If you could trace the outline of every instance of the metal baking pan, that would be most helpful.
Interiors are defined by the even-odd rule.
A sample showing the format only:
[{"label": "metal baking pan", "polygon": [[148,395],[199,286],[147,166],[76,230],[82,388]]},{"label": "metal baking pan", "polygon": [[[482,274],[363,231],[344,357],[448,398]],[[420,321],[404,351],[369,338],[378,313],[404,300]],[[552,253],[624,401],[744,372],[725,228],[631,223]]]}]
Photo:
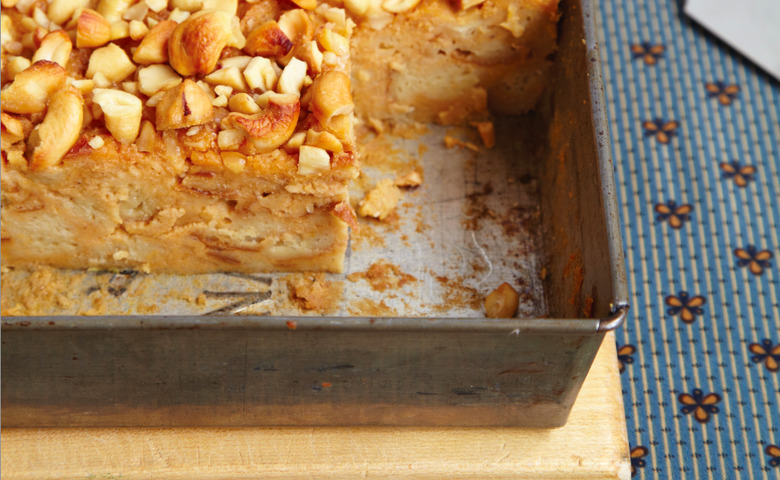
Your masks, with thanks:
[{"label": "metal baking pan", "polygon": [[[2,426],[7,427],[78,426],[420,425],[557,427],[563,425],[606,332],[622,324],[628,307],[624,264],[593,9],[590,0],[561,2],[560,43],[551,89],[533,116],[498,119],[496,149],[446,149],[441,137],[460,133],[433,127],[427,135],[391,145],[399,158],[418,160],[426,175],[423,187],[405,194],[398,220],[391,224],[369,223],[354,237],[346,259],[347,274],[327,277],[343,291],[330,315],[307,314],[290,302],[286,275],[214,275],[182,277],[126,272],[58,272],[61,291],[29,291],[30,273],[12,271],[3,273],[3,310],[18,301],[43,304],[36,316],[5,316],[2,320]],[[480,299],[505,280],[522,292],[518,319],[484,319]],[[355,277],[382,258],[396,267],[404,281],[387,290]],[[367,165],[366,175],[376,180],[389,172]]]}]

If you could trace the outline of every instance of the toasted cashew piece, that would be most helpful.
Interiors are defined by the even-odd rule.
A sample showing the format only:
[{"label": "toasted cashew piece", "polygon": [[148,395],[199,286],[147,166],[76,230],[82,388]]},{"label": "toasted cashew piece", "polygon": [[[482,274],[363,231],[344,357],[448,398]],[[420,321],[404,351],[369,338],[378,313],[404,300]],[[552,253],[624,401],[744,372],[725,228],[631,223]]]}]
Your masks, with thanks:
[{"label": "toasted cashew piece", "polygon": [[278,92],[284,94],[294,94],[300,97],[307,71],[308,65],[304,62],[294,57],[292,57],[290,61],[284,69],[278,79],[277,88]]},{"label": "toasted cashew piece", "polygon": [[212,120],[214,111],[210,99],[203,89],[190,79],[185,79],[182,83],[166,91],[156,107],[156,125],[159,130],[185,128],[206,123]]},{"label": "toasted cashew piece", "polygon": [[244,114],[234,113],[229,114],[227,118],[228,124],[239,127],[244,132],[255,151],[251,153],[264,153],[275,149],[284,144],[292,135],[296,127],[300,111],[300,103],[298,97],[293,94],[272,94],[268,100],[268,105],[265,110],[257,114],[250,116]]},{"label": "toasted cashew piece", "polygon": [[178,25],[175,21],[165,20],[160,22],[151,29],[142,40],[133,55],[133,61],[141,64],[164,63],[168,62],[168,42],[171,35]]},{"label": "toasted cashew piece", "polygon": [[132,4],[132,0],[100,0],[96,10],[110,22],[121,20],[123,14],[128,8]]},{"label": "toasted cashew piece", "polygon": [[93,51],[90,57],[88,67],[86,73],[86,78],[92,78],[98,73],[102,73],[111,83],[117,83],[122,81],[136,71],[136,67],[129,58],[123,49],[113,42],[109,44]]},{"label": "toasted cashew piece", "polygon": [[190,16],[175,28],[170,37],[168,44],[168,53],[171,66],[181,75],[206,74],[211,73],[215,68],[223,50],[233,38],[232,16],[224,11],[208,10],[202,10]]},{"label": "toasted cashew piece", "polygon": [[393,13],[403,13],[410,10],[416,6],[421,0],[384,0],[382,3],[382,8],[387,11]]},{"label": "toasted cashew piece", "polygon": [[248,53],[255,56],[270,57],[281,57],[287,55],[292,49],[294,45],[291,39],[287,37],[281,29],[276,21],[270,20],[265,23],[253,29],[246,38],[246,43],[244,50]]},{"label": "toasted cashew piece", "polygon": [[0,121],[2,124],[2,143],[4,148],[24,139],[25,135],[24,123],[17,118],[5,113],[0,113]]},{"label": "toasted cashew piece", "polygon": [[304,9],[294,9],[285,12],[281,15],[278,21],[278,25],[286,37],[296,44],[304,40],[312,40],[314,33],[314,28],[311,19]]},{"label": "toasted cashew piece", "polygon": [[16,75],[21,72],[30,67],[31,63],[30,60],[22,56],[14,56],[10,57],[5,57],[9,60],[5,66],[5,70],[3,73],[7,81],[13,81]]},{"label": "toasted cashew piece", "polygon": [[243,75],[249,88],[253,89],[258,89],[264,92],[269,90],[273,90],[276,86],[278,78],[277,74],[273,67],[271,60],[263,57],[254,57],[249,63],[243,71]]},{"label": "toasted cashew piece", "polygon": [[120,90],[97,88],[93,90],[93,102],[99,105],[104,114],[106,126],[110,133],[118,140],[123,143],[128,144],[134,142],[139,132],[142,115],[142,111],[143,105],[140,99],[136,96]]},{"label": "toasted cashew piece", "polygon": [[70,38],[66,32],[62,30],[58,30],[50,32],[44,36],[39,47],[34,54],[31,61],[34,63],[41,60],[47,60],[55,62],[64,67],[66,67],[72,48],[72,43]]},{"label": "toasted cashew piece", "polygon": [[140,92],[150,97],[159,92],[175,86],[181,83],[182,79],[176,72],[167,65],[161,64],[158,64],[147,67],[138,69],[137,78],[138,78],[137,87]]},{"label": "toasted cashew piece", "polygon": [[293,3],[297,5],[297,6],[306,10],[314,10],[317,6],[317,0],[292,0]]},{"label": "toasted cashew piece", "polygon": [[90,0],[52,0],[49,5],[46,14],[49,19],[56,24],[61,25],[65,24],[74,14],[80,8],[86,7]]},{"label": "toasted cashew piece", "polygon": [[84,9],[79,16],[77,21],[76,46],[80,48],[85,47],[91,48],[103,46],[111,40],[111,25],[104,17],[94,10],[88,9]]},{"label": "toasted cashew piece", "polygon": [[339,139],[332,133],[324,131],[316,131],[313,129],[309,129],[306,133],[305,145],[315,146],[330,152],[339,153],[343,150],[343,145]]},{"label": "toasted cashew piece", "polygon": [[354,109],[354,104],[351,96],[350,87],[350,79],[345,73],[338,71],[329,71],[317,78],[310,88],[311,94],[311,98],[310,109],[316,118],[323,124],[327,124],[332,117],[352,113]]},{"label": "toasted cashew piece", "polygon": [[260,112],[261,109],[249,94],[241,92],[230,97],[228,103],[228,108],[233,112],[242,113],[252,115]]},{"label": "toasted cashew piece", "polygon": [[236,90],[245,91],[248,89],[244,78],[238,67],[233,66],[216,70],[212,73],[204,77],[205,81],[216,86],[223,85]]},{"label": "toasted cashew piece", "polygon": [[35,63],[25,70],[17,74],[13,82],[0,93],[0,99],[4,111],[23,114],[38,113],[44,111],[49,97],[53,92],[62,88],[66,84],[67,72],[63,67],[53,61],[43,60]]},{"label": "toasted cashew piece", "polygon": [[59,89],[52,94],[47,113],[42,122],[30,134],[27,144],[27,151],[30,169],[39,171],[58,164],[74,144],[80,135],[83,118],[83,100],[79,91],[69,85],[67,88]]},{"label": "toasted cashew piece", "polygon": [[345,0],[344,3],[345,8],[352,14],[355,16],[361,17],[366,14],[370,5],[369,0]]},{"label": "toasted cashew piece", "polygon": [[0,17],[0,45],[5,49],[6,44],[18,41],[19,37],[19,32],[17,32],[13,22],[10,16],[3,14]]},{"label": "toasted cashew piece", "polygon": [[202,5],[202,9],[224,11],[228,13],[232,16],[236,15],[238,4],[238,0],[203,0]]},{"label": "toasted cashew piece", "polygon": [[330,154],[324,149],[309,145],[301,145],[299,148],[298,173],[302,175],[308,175],[320,173],[330,170]]}]

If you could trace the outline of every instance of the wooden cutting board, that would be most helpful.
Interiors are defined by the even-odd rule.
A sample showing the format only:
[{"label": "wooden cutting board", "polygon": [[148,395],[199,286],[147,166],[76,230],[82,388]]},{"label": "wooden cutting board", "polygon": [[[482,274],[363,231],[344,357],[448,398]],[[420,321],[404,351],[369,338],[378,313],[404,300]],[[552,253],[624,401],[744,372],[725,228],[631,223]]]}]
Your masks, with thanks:
[{"label": "wooden cutting board", "polygon": [[173,480],[303,479],[308,478],[345,480],[358,478],[435,480],[454,479],[630,479],[629,452],[614,338],[610,333],[605,340],[565,427],[551,430],[503,428],[247,428],[198,428],[2,429],[2,480],[136,479]]}]

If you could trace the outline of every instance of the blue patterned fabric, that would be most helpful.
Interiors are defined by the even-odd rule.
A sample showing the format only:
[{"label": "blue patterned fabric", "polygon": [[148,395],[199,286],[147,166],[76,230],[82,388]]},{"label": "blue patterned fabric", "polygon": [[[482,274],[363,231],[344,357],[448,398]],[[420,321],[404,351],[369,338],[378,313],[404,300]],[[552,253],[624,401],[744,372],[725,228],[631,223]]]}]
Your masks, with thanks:
[{"label": "blue patterned fabric", "polygon": [[780,251],[780,84],[684,16],[678,2],[657,0],[603,0],[599,3],[601,47],[632,304],[631,317],[617,336],[634,476],[646,479],[779,479],[780,475]]}]

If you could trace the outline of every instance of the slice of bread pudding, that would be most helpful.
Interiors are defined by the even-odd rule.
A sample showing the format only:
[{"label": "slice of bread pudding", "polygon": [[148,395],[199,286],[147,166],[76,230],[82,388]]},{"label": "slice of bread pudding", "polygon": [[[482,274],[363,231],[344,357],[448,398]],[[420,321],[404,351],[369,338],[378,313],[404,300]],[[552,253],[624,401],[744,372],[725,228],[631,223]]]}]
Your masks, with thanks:
[{"label": "slice of bread pudding", "polygon": [[253,2],[228,0],[2,0],[2,264],[7,267],[111,268],[187,274],[222,271],[342,271],[349,227],[357,224],[349,198],[349,184],[360,173],[353,130],[354,115],[384,121],[419,121],[457,124],[495,113],[522,113],[534,107],[543,87],[555,43],[556,0],[462,2],[393,0],[375,1],[262,0]]}]

